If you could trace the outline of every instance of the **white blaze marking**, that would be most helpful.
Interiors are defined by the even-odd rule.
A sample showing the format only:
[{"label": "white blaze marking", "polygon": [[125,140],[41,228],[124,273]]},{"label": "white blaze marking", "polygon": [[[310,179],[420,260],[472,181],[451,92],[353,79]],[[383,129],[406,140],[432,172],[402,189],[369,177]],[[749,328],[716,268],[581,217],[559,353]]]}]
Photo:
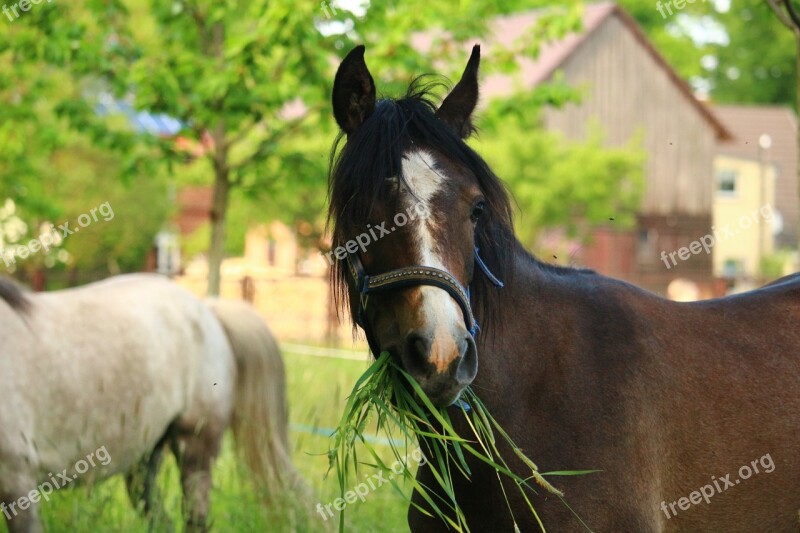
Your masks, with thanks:
[{"label": "white blaze marking", "polygon": [[[411,191],[406,191],[406,203],[413,204],[417,202],[422,203],[429,216],[413,225],[420,248],[421,264],[447,271],[442,259],[435,251],[435,241],[431,230],[435,225],[431,203],[434,196],[441,190],[445,177],[434,168],[435,160],[430,153],[423,151],[416,151],[404,155],[402,167],[403,176]],[[459,325],[463,326],[463,317],[460,309],[449,293],[437,287],[427,286],[419,286],[422,297],[422,313],[424,321],[434,333],[434,337],[431,348],[430,361],[440,372],[444,371],[459,354],[458,346],[454,337],[460,329]]]}]

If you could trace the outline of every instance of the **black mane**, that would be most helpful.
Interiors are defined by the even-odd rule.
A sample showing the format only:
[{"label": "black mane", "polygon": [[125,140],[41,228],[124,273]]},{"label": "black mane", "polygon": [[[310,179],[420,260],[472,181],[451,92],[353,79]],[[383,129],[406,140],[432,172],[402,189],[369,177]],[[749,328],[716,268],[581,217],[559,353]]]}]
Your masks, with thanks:
[{"label": "black mane", "polygon": [[[482,257],[493,273],[505,282],[513,276],[514,254],[522,249],[514,236],[511,207],[505,187],[480,156],[473,150],[446,124],[434,115],[436,106],[430,93],[433,84],[422,85],[418,80],[411,84],[405,96],[400,99],[382,99],[377,102],[374,111],[342,147],[343,133],[338,137],[331,153],[329,180],[329,203],[328,223],[332,231],[334,249],[365,228],[372,207],[377,204],[396,205],[399,199],[393,189],[386,186],[386,178],[397,177],[402,181],[402,156],[414,145],[445,154],[469,170],[476,176],[487,203],[487,214],[479,222],[476,239]],[[471,285],[472,303],[478,319],[484,327],[496,317],[498,291],[477,268]],[[335,295],[340,310],[347,306],[347,270],[337,261],[331,269]]]}]

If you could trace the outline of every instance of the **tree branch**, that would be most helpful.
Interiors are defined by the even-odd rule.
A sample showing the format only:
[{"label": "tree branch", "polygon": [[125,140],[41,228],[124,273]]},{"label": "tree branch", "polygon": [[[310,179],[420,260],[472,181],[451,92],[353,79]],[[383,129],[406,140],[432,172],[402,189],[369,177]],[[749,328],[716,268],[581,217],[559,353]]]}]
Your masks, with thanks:
[{"label": "tree branch", "polygon": [[263,121],[254,121],[254,122],[244,127],[234,136],[225,143],[228,148],[232,148],[236,144],[240,142],[251,132],[258,126],[263,124]]},{"label": "tree branch", "polygon": [[779,21],[791,31],[795,30],[791,20],[788,16],[784,13],[780,3],[783,0],[766,0],[766,2],[771,9],[775,14]]},{"label": "tree branch", "polygon": [[800,34],[800,16],[798,16],[798,13],[793,5],[792,0],[783,0],[783,4],[784,4],[789,15],[792,21],[794,26],[794,30]]},{"label": "tree branch", "polygon": [[201,42],[205,41],[207,27],[205,18],[203,14],[195,3],[184,0],[181,3],[194,20],[198,31],[198,35]]},{"label": "tree branch", "polygon": [[766,0],[766,2],[781,23],[791,31],[800,36],[800,18],[798,18],[797,13],[791,3],[792,0]]},{"label": "tree branch", "polygon": [[259,143],[257,148],[249,155],[236,162],[231,164],[229,168],[232,170],[238,170],[250,163],[256,158],[268,154],[268,147],[282,137],[298,130],[300,126],[308,115],[304,115],[296,119],[287,122],[285,126],[274,131]]}]

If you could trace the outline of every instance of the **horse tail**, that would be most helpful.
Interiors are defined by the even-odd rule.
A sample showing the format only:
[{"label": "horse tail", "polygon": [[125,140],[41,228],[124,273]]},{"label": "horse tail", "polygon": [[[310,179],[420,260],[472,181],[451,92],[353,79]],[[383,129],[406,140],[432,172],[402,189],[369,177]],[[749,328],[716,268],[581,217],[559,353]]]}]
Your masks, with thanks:
[{"label": "horse tail", "polygon": [[262,319],[251,306],[239,301],[219,300],[208,300],[209,305],[223,326],[234,354],[237,372],[235,403],[232,425],[237,454],[252,471],[260,488],[264,489],[266,498],[271,507],[280,506],[286,503],[285,496],[294,494],[294,499],[308,502],[310,494],[304,481],[296,470],[291,460],[288,438],[288,412],[286,400],[286,381],[283,361],[276,340]]}]

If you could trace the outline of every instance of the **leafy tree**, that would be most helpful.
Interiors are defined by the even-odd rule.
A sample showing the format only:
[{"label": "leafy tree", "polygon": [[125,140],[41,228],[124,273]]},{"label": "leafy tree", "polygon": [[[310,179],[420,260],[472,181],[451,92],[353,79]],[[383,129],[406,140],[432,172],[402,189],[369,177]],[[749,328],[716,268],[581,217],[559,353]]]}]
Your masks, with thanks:
[{"label": "leafy tree", "polygon": [[70,82],[65,73],[46,72],[44,61],[36,58],[31,49],[36,47],[43,48],[46,43],[37,43],[38,31],[26,24],[28,16],[12,22],[2,15],[0,27],[0,148],[0,199],[13,198],[17,211],[24,211],[33,216],[51,217],[57,214],[41,178],[53,174],[49,161],[49,155],[66,141],[66,130],[56,117],[53,103],[58,94],[58,90]]},{"label": "leafy tree", "polygon": [[[453,77],[463,68],[465,46],[454,46],[482,35],[491,16],[550,3],[512,1],[501,5],[485,0],[470,0],[457,6],[412,0],[372,2],[361,12],[329,4],[252,1],[179,0],[171,3],[116,0],[86,0],[70,4],[58,3],[37,5],[0,38],[0,54],[16,69],[0,88],[7,89],[21,79],[27,80],[25,116],[19,122],[33,132],[46,111],[53,148],[60,145],[66,125],[86,136],[97,150],[121,154],[121,172],[130,183],[139,175],[160,176],[165,167],[183,166],[187,155],[176,149],[173,138],[159,138],[132,130],[126,116],[97,110],[110,99],[130,104],[133,109],[168,115],[181,121],[181,136],[208,147],[201,161],[194,162],[189,173],[206,182],[211,175],[214,189],[209,252],[209,294],[218,293],[219,267],[224,254],[225,224],[231,191],[241,191],[234,196],[244,218],[274,215],[293,225],[307,242],[321,242],[327,152],[334,135],[328,100],[337,58],[357,42],[369,43],[368,60],[387,94],[400,94],[412,78],[422,72],[442,72]],[[515,53],[535,54],[543,40],[556,38],[579,27],[581,8],[579,2],[570,2],[568,7],[545,14],[536,30],[509,50],[498,50],[484,61],[484,70],[513,70]],[[412,33],[426,29],[445,31],[449,39],[437,38],[430,54],[421,54],[412,47]],[[27,173],[32,184],[50,162],[45,161]],[[19,145],[16,168],[29,161]],[[553,222],[559,217],[546,216],[541,220]],[[530,138],[531,143],[542,143],[541,138]],[[45,198],[44,190],[31,196]]]},{"label": "leafy tree", "polygon": [[[10,272],[20,271],[29,280],[45,268],[116,273],[141,270],[145,258],[152,248],[154,235],[162,228],[170,213],[171,206],[168,181],[164,175],[141,177],[128,184],[122,181],[119,158],[81,143],[74,142],[47,155],[50,172],[41,173],[34,182],[46,192],[47,212],[40,212],[28,205],[14,206],[12,218],[6,214],[6,220],[15,222],[10,226],[0,227],[0,248],[7,259],[0,264]],[[38,240],[47,247],[36,246],[32,253],[10,253],[33,240]]]},{"label": "leafy tree", "polygon": [[796,48],[792,36],[770,12],[769,4],[785,4],[784,0],[737,0],[727,3],[710,1],[686,3],[679,11],[672,1],[665,0],[656,4],[651,0],[620,0],[620,5],[634,17],[657,49],[684,79],[690,80],[696,88],[707,91],[714,101],[732,103],[779,103],[795,105],[795,64]]},{"label": "leafy tree", "polygon": [[[211,219],[209,294],[219,293],[219,267],[223,252],[225,219],[230,188],[250,182],[268,188],[275,178],[266,169],[281,141],[304,117],[287,114],[287,105],[299,99],[312,109],[323,101],[331,39],[325,38],[316,27],[321,14],[318,4],[279,2],[133,2],[88,0],[80,5],[43,5],[17,24],[30,24],[32,39],[48,45],[25,51],[21,43],[13,38],[6,45],[15,57],[45,63],[70,75],[75,89],[57,99],[56,109],[77,129],[89,135],[96,146],[121,152],[125,157],[126,171],[133,174],[153,167],[152,161],[162,160],[173,165],[184,158],[171,141],[138,134],[120,123],[117,117],[97,114],[97,105],[104,95],[131,102],[134,108],[177,118],[183,125],[185,135],[199,141],[208,137],[211,144],[206,156],[213,171],[214,196]],[[65,45],[51,52],[50,42]]]},{"label": "leafy tree", "polygon": [[[591,126],[588,140],[584,142],[568,141],[558,134],[544,130],[535,111],[546,102],[562,105],[566,100],[552,101],[553,95],[547,88],[524,95],[518,95],[514,100],[496,101],[489,105],[480,121],[482,132],[476,143],[479,150],[498,175],[505,180],[520,209],[517,222],[517,235],[528,248],[537,247],[543,229],[564,228],[571,237],[581,240],[588,238],[590,229],[614,220],[615,227],[632,227],[642,194],[644,153],[635,138],[626,147],[612,148],[604,146],[602,133],[598,125]],[[567,93],[559,91],[556,96],[563,98]]]},{"label": "leafy tree", "polygon": [[129,172],[125,183],[121,178],[123,163],[120,153],[112,154],[100,147],[92,147],[87,139],[91,136],[71,128],[59,115],[58,104],[81,93],[70,72],[54,65],[63,54],[63,49],[80,49],[80,40],[64,41],[58,39],[78,36],[60,27],[58,8],[46,4],[32,5],[32,11],[20,12],[20,19],[0,22],[0,184],[0,201],[12,208],[15,225],[0,227],[0,249],[16,250],[47,233],[52,233],[51,226],[69,222],[71,230],[75,230],[77,217],[108,201],[123,222],[92,221],[79,236],[61,240],[62,230],[55,229],[56,242],[41,250],[0,263],[0,269],[34,279],[46,269],[77,269],[113,272],[139,270],[152,245],[152,239],[168,214],[166,196],[155,191],[165,191],[166,183],[162,174],[149,174],[146,179]]},{"label": "leafy tree", "polygon": [[[370,55],[394,65],[395,80],[438,58],[412,53],[407,37],[411,30],[425,28],[442,19],[469,38],[479,33],[484,16],[493,10],[490,2],[475,2],[472,7],[454,13],[438,4],[419,2],[385,2],[370,4],[368,16],[359,17],[343,9],[321,9],[317,3],[274,2],[265,0],[220,2],[183,0],[168,3],[87,0],[83,3],[40,5],[15,24],[25,27],[1,44],[14,60],[47,65],[68,73],[75,87],[59,98],[55,107],[76,128],[88,134],[97,146],[123,152],[127,171],[136,172],[160,159],[174,164],[183,157],[168,140],[153,140],[96,113],[98,95],[107,94],[121,100],[128,99],[136,109],[169,115],[182,122],[185,135],[199,141],[209,135],[212,148],[205,154],[212,168],[214,189],[209,256],[209,294],[218,294],[228,201],[231,189],[240,186],[267,190],[276,185],[275,162],[282,143],[310,116],[321,113],[327,101],[337,46],[350,46],[350,37],[377,43]],[[353,30],[342,36],[321,31],[335,23],[353,26]],[[32,72],[35,83],[49,76]],[[305,110],[291,112],[302,101]],[[154,146],[161,152],[154,157]]]},{"label": "leafy tree", "polygon": [[[118,156],[85,145],[73,144],[67,149],[54,153],[51,160],[60,177],[47,185],[52,197],[58,198],[59,210],[58,224],[69,222],[67,229],[81,231],[64,238],[63,247],[69,254],[68,267],[81,270],[95,270],[100,268],[112,274],[141,270],[144,259],[153,247],[154,236],[162,229],[172,212],[170,193],[172,186],[166,175],[138,176],[127,183],[121,179],[121,163]],[[91,222],[84,227],[78,222],[79,216],[88,221],[87,215],[91,215]]]},{"label": "leafy tree", "polygon": [[729,11],[718,16],[729,34],[730,44],[716,46],[715,53],[719,65],[712,70],[713,96],[719,102],[783,103],[789,105],[796,105],[797,83],[797,55],[796,28],[790,31],[781,24],[782,20],[771,12],[770,5],[791,3],[775,0],[745,0],[731,3]]}]

